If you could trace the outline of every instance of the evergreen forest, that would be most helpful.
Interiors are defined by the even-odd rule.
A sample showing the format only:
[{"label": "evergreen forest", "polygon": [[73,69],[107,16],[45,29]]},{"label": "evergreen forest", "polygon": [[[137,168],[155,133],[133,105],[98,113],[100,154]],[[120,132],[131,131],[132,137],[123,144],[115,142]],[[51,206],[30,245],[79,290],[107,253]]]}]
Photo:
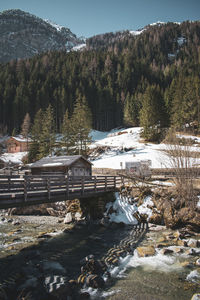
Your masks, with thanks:
[{"label": "evergreen forest", "polygon": [[43,111],[43,122],[49,118],[44,112],[48,113],[48,106],[52,110],[54,120],[55,132],[62,133],[64,126],[70,125],[66,122],[76,117],[76,125],[79,119],[77,106],[83,103],[87,108],[92,129],[104,131],[121,126],[144,126],[144,132],[148,133],[149,128],[158,127],[164,128],[172,126],[182,130],[186,125],[198,131],[200,120],[200,22],[191,22],[187,21],[180,24],[170,23],[147,27],[140,35],[134,36],[127,32],[116,34],[112,33],[91,38],[87,42],[89,46],[84,51],[74,52],[58,51],[41,54],[29,59],[14,60],[0,66],[0,133],[19,133],[25,116],[29,114],[31,123],[35,124],[40,111]]}]

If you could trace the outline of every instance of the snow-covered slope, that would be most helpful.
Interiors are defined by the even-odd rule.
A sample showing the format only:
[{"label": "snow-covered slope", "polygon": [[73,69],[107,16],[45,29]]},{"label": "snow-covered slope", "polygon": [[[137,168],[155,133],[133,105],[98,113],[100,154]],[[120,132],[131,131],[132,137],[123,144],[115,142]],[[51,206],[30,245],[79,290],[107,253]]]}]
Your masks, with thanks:
[{"label": "snow-covered slope", "polygon": [[[120,169],[121,167],[125,168],[125,162],[130,162],[143,160],[147,160],[147,159],[152,161],[152,168],[163,168],[170,167],[169,157],[162,151],[168,147],[164,144],[159,144],[145,143],[140,141],[140,134],[141,128],[137,127],[127,129],[113,130],[109,132],[104,132],[92,131],[91,135],[93,142],[90,148],[94,149],[98,147],[104,147],[105,152],[92,161],[93,167],[98,168],[107,168]],[[190,151],[200,151],[199,147],[192,147]],[[198,143],[198,138],[191,136],[189,137],[195,139]],[[200,160],[195,159],[195,163],[200,163]]]},{"label": "snow-covered slope", "polygon": [[[164,143],[159,144],[145,143],[140,139],[140,135],[141,127],[133,127],[126,129],[114,129],[108,132],[103,132],[92,130],[90,135],[92,140],[90,147],[92,153],[91,154],[90,159],[92,162],[94,168],[105,168],[120,169],[125,167],[125,162],[130,162],[144,160],[151,160],[152,164],[151,168],[161,168],[170,167],[169,158],[163,151],[167,147]],[[22,158],[26,153],[19,152],[21,153],[13,154],[6,153],[0,156],[1,160],[15,162],[20,162]],[[178,135],[178,137],[181,137],[193,139],[196,143],[200,144],[200,139],[194,136],[190,136]],[[102,154],[93,155],[93,153],[98,153],[94,151],[100,148],[103,149]],[[199,151],[200,153],[200,148],[194,145],[191,149],[191,151]],[[195,163],[200,163],[200,159],[195,159]]]}]

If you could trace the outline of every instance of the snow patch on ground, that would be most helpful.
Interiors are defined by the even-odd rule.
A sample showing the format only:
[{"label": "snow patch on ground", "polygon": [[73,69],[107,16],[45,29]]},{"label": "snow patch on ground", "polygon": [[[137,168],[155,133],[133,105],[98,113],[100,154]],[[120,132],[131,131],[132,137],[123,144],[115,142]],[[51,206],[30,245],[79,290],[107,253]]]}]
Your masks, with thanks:
[{"label": "snow patch on ground", "polygon": [[[145,143],[141,141],[140,137],[141,127],[133,127],[129,128],[114,129],[110,131],[105,132],[101,132],[96,130],[91,131],[90,135],[92,142],[90,146],[90,150],[100,147],[104,147],[106,151],[102,154],[92,160],[93,166],[95,168],[105,168],[118,169],[125,168],[125,162],[133,162],[150,159],[152,162],[151,168],[171,168],[169,158],[164,151],[168,146],[164,144],[159,144]],[[3,161],[8,162],[10,161],[18,164],[22,163],[22,159],[28,152],[20,152],[18,153],[6,153],[0,156]],[[186,138],[190,138],[196,141],[194,142],[200,143],[200,138],[195,136],[181,135],[177,135],[177,136]],[[200,147],[194,147],[191,147],[191,151],[200,151]],[[200,163],[200,159],[195,159],[195,164]]]},{"label": "snow patch on ground", "polygon": [[111,208],[111,206],[114,212],[108,215],[110,223],[111,222],[129,224],[138,224],[138,223],[137,219],[132,215],[138,210],[136,205],[131,205],[127,200],[123,200],[117,192],[116,194],[116,198],[115,202],[111,203],[111,202],[106,205],[107,210],[105,214],[106,216]]},{"label": "snow patch on ground", "polygon": [[[141,214],[147,214],[149,220],[152,214],[152,211],[150,207],[153,207],[152,197],[147,195],[144,199],[143,204],[138,207],[136,203],[130,203],[129,199],[126,197],[121,197],[118,192],[117,194],[116,192],[116,201],[107,203],[106,208],[105,216],[108,216],[110,222],[121,223],[123,223],[129,225],[134,225],[139,224],[137,220],[134,216],[135,213],[138,212]],[[108,213],[111,211],[113,213]]]},{"label": "snow patch on ground", "polygon": [[0,159],[4,161],[5,162],[9,162],[19,164],[23,163],[22,162],[23,157],[27,155],[29,153],[27,152],[20,152],[16,153],[5,153],[0,156]]},{"label": "snow patch on ground", "polygon": [[144,214],[148,215],[147,221],[152,215],[152,209],[148,207],[153,207],[154,205],[152,199],[151,201],[152,197],[150,196],[148,196],[146,197],[145,198],[142,205],[138,207],[138,210],[140,214]]},{"label": "snow patch on ground", "polygon": [[[91,131],[91,137],[93,141],[91,148],[92,149],[96,147],[107,147],[111,148],[105,152],[92,161],[94,168],[105,168],[118,169],[125,168],[125,163],[139,161],[149,159],[152,161],[152,168],[162,168],[171,167],[169,157],[163,150],[166,150],[168,146],[165,144],[159,144],[145,143],[140,141],[140,137],[141,127],[134,127],[126,129],[117,129],[107,132]],[[191,147],[191,151],[200,151],[199,147]],[[200,159],[195,159],[195,163],[200,163]],[[182,135],[183,138],[187,136]]]}]

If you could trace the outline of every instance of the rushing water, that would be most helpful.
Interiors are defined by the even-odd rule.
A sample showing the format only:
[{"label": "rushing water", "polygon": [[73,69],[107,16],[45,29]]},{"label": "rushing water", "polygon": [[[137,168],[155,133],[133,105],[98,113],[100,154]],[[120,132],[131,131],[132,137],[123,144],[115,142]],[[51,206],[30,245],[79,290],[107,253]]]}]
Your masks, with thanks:
[{"label": "rushing water", "polygon": [[[126,265],[124,272],[122,272],[117,276],[117,280],[114,284],[108,291],[108,297],[105,299],[112,300],[164,300],[189,300],[195,292],[200,292],[200,288],[198,286],[200,280],[192,282],[186,281],[187,276],[192,272],[192,268],[185,267],[181,266],[184,261],[189,261],[193,265],[197,257],[190,257],[183,255],[161,255],[159,249],[154,257],[146,257],[142,258],[137,256],[137,251],[135,251],[134,256],[130,257],[129,261]],[[160,233],[154,234],[152,233],[148,235],[155,238],[159,238]],[[145,238],[141,245],[148,245],[149,239]]]},{"label": "rushing water", "polygon": [[[6,222],[1,222],[0,227],[0,282],[4,282],[17,273],[29,275],[37,277],[39,275],[34,267],[39,264],[48,269],[52,274],[56,270],[64,273],[70,279],[76,279],[80,273],[80,260],[92,253],[96,258],[100,258],[111,248],[127,235],[131,228],[130,226],[121,227],[121,226],[114,224],[108,228],[93,224],[78,227],[56,235],[56,232],[52,233],[55,229],[61,232],[65,228],[63,224],[50,225],[48,224],[38,225],[40,224],[23,223],[16,225]],[[121,260],[121,266],[111,269],[112,278],[107,288],[103,291],[99,291],[87,289],[90,293],[92,299],[125,300],[188,300],[198,289],[196,285],[189,285],[185,278],[193,269],[185,268],[181,266],[181,261],[190,260],[193,264],[197,257],[173,256],[162,255],[158,252],[156,256],[144,258],[139,258],[136,253]],[[160,238],[161,232],[149,232],[141,245],[147,245]],[[17,291],[12,299],[16,299]],[[46,234],[51,231],[51,235]]]}]

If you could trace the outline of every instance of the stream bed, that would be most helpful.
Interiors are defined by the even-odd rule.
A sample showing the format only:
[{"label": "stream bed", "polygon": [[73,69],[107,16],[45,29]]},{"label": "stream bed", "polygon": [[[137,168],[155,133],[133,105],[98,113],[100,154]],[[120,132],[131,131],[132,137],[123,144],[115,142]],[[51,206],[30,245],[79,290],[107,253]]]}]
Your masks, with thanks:
[{"label": "stream bed", "polygon": [[[45,300],[52,299],[45,296],[43,298],[38,296],[39,290],[36,283],[38,278],[44,273],[50,275],[57,274],[61,276],[65,276],[68,280],[77,279],[80,273],[80,261],[85,257],[92,254],[98,259],[101,259],[109,249],[114,247],[119,244],[121,240],[127,236],[132,227],[128,225],[117,224],[113,223],[108,227],[98,225],[94,222],[86,225],[76,225],[75,227],[58,222],[58,218],[48,217],[16,217],[10,219],[1,217],[0,226],[0,286],[8,287],[11,292],[8,300],[17,299],[22,288],[33,287],[33,297],[29,299],[40,299]],[[140,246],[148,246],[154,244],[156,251],[155,256],[143,257],[139,257],[137,252],[122,259],[120,265],[109,270],[111,273],[111,279],[104,290],[96,290],[89,288],[82,289],[85,292],[89,292],[91,299],[128,300],[190,300],[193,294],[200,292],[199,284],[200,280],[199,266],[195,264],[199,257],[199,251],[192,255],[186,254],[186,251],[175,254],[165,255],[156,247],[158,241],[163,238],[163,234],[170,234],[170,231],[163,227],[158,232],[151,229],[146,235]],[[199,235],[194,238],[199,239]],[[34,284],[38,289],[34,289]]]}]

